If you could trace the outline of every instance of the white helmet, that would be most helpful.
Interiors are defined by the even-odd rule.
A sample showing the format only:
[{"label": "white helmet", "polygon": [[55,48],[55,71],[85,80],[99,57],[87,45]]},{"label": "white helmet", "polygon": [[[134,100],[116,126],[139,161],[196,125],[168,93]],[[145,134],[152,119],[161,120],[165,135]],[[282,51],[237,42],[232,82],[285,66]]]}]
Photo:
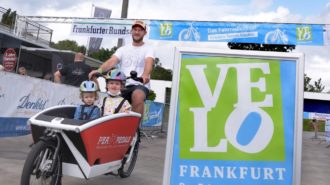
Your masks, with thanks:
[{"label": "white helmet", "polygon": [[93,81],[83,81],[80,86],[80,91],[83,92],[94,92],[98,91],[98,88],[95,82]]}]

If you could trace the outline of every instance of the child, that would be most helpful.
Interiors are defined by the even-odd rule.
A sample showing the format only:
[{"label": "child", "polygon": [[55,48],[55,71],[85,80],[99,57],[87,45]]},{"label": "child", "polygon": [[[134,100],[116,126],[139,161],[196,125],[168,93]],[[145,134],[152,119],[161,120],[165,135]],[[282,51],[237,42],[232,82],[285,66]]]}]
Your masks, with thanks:
[{"label": "child", "polygon": [[74,119],[79,120],[88,120],[95,119],[101,116],[99,107],[95,106],[94,103],[98,98],[97,91],[98,89],[96,83],[92,81],[83,81],[80,86],[80,90],[81,92],[80,97],[82,100],[84,104],[77,107],[74,115]]},{"label": "child", "polygon": [[128,112],[131,108],[131,106],[128,101],[121,97],[121,90],[124,86],[125,81],[126,77],[124,73],[117,69],[113,69],[105,75],[107,92],[109,96],[103,99],[102,114],[103,116],[108,115],[114,114],[120,112]]}]

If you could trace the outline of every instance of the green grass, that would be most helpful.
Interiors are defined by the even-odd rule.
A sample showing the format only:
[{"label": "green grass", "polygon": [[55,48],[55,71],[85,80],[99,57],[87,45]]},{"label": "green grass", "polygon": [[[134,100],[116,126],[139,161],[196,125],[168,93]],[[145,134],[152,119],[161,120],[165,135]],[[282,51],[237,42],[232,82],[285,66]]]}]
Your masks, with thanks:
[{"label": "green grass", "polygon": [[[311,123],[312,120],[310,119],[304,119],[303,122],[303,131],[314,131],[313,127]],[[319,120],[319,132],[324,132],[325,128],[325,121],[323,120]]]}]

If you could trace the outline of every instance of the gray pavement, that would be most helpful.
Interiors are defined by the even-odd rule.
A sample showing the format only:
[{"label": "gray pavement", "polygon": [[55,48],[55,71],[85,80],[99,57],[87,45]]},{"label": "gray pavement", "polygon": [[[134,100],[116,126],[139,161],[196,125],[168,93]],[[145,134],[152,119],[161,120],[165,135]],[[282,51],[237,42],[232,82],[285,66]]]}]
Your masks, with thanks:
[{"label": "gray pavement", "polygon": [[[136,166],[130,178],[123,179],[113,176],[100,176],[87,180],[70,177],[63,177],[62,185],[106,185],[158,185],[162,184],[163,167],[165,154],[166,140],[164,136],[147,140],[148,139],[143,138]],[[320,140],[311,139],[313,136],[313,132],[304,132],[303,135],[302,170],[302,185],[330,185],[330,148],[325,148],[330,143],[322,142],[321,138]],[[26,136],[5,138],[0,138],[0,185],[18,185],[19,183],[23,164],[27,154],[30,150],[28,146],[32,141],[31,135]]]}]

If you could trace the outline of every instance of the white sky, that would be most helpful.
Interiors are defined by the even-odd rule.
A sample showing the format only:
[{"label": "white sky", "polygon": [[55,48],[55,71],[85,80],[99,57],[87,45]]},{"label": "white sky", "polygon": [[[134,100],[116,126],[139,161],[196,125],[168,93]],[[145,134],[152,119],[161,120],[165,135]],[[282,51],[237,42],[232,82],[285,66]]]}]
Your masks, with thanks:
[{"label": "white sky", "polygon": [[[297,23],[307,23],[330,24],[330,0],[319,0],[315,1],[305,0],[219,0],[165,0],[130,0],[129,5],[128,18],[135,19],[186,20],[213,21],[243,21]],[[28,0],[1,0],[0,6],[5,8],[15,10],[21,15],[56,16],[79,17],[91,17],[92,4],[101,7],[111,9],[113,18],[119,18],[121,13],[121,6],[122,0]],[[297,46],[295,52],[301,52],[305,53],[305,73],[314,80],[321,78],[327,90],[330,90],[330,57],[329,46],[317,47],[319,46]],[[201,43],[195,44],[171,42],[164,42],[148,41],[156,47],[156,54],[165,68],[172,68],[173,60],[173,47],[180,45],[186,46],[219,48],[228,49],[225,43]],[[87,39],[85,38],[70,35],[70,24],[49,24],[47,26],[54,30],[53,41],[57,41],[66,39],[75,40],[81,45],[87,45]],[[101,46],[110,48],[116,44],[117,39],[105,39]]]}]

